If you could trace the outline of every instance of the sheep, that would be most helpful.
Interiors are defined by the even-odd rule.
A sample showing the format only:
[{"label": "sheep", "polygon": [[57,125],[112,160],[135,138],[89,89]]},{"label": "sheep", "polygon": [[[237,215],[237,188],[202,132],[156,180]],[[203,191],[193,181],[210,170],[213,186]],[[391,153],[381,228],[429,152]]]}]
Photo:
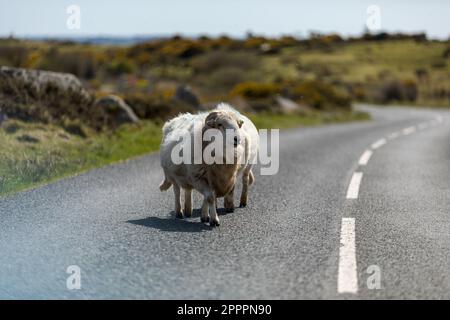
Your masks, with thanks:
[{"label": "sheep", "polygon": [[[234,211],[234,205],[233,196],[237,175],[242,173],[243,188],[240,202],[241,206],[247,206],[248,186],[254,182],[254,177],[252,171],[252,164],[256,161],[259,139],[256,129],[248,118],[240,114],[227,104],[220,104],[213,111],[196,114],[183,114],[165,123],[163,127],[163,136],[160,155],[165,178],[160,185],[160,190],[164,191],[173,186],[175,198],[175,213],[178,218],[188,217],[192,216],[192,189],[196,190],[202,194],[204,198],[202,206],[201,223],[209,222],[211,226],[219,226],[220,222],[217,213],[217,205],[216,198],[225,197],[225,208],[228,213]],[[224,145],[233,151],[233,163],[219,163],[205,164],[202,159],[201,163],[196,163],[193,155],[189,156],[189,163],[174,163],[172,156],[173,151],[179,143],[180,136],[189,138],[191,145],[196,143],[200,145],[202,151],[210,144],[202,139],[208,129],[220,130],[224,139]],[[233,144],[230,146],[225,138],[227,129],[231,129],[234,134]],[[184,189],[184,209],[181,208],[181,189]],[[217,156],[224,157],[225,153]]]}]

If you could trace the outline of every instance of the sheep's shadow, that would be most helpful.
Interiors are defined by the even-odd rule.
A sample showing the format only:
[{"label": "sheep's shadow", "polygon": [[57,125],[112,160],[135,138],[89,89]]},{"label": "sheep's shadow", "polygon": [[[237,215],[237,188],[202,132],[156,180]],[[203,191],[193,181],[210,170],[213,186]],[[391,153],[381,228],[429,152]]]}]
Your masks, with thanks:
[{"label": "sheep's shadow", "polygon": [[[165,218],[157,217],[149,217],[142,219],[133,220],[129,220],[126,222],[133,224],[156,229],[167,232],[201,232],[214,229],[208,225],[210,224],[201,223],[199,219],[198,219],[201,215],[201,209],[194,209],[191,218],[180,219],[175,217],[175,213],[173,211],[170,213],[170,217]],[[218,214],[223,215],[227,214],[225,209],[218,209]],[[194,218],[197,220],[192,220]]]}]

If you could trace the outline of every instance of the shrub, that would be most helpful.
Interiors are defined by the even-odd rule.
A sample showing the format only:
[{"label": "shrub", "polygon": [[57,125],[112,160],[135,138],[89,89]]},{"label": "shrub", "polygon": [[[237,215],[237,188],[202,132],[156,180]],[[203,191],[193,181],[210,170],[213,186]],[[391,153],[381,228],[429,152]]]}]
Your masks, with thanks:
[{"label": "shrub", "polygon": [[193,108],[187,104],[180,101],[175,100],[164,91],[164,92],[157,91],[150,94],[134,93],[125,95],[124,98],[125,102],[131,107],[138,117],[142,119],[165,120],[175,116],[183,112],[194,112]]},{"label": "shrub", "polygon": [[358,101],[362,101],[366,99],[367,97],[365,87],[361,84],[357,84],[350,87],[352,97]]},{"label": "shrub", "polygon": [[445,49],[442,55],[444,59],[450,58],[450,43]]},{"label": "shrub", "polygon": [[193,68],[196,73],[209,73],[222,68],[238,68],[242,70],[247,70],[258,67],[259,61],[255,57],[243,52],[212,51],[212,52],[204,54],[193,59],[191,63]]},{"label": "shrub", "polygon": [[446,61],[443,59],[435,59],[435,60],[431,62],[431,67],[435,69],[444,69],[447,65]]},{"label": "shrub", "polygon": [[429,73],[427,69],[425,68],[418,68],[415,70],[415,74],[417,78],[421,81],[429,77]]},{"label": "shrub", "polygon": [[43,61],[38,65],[38,69],[40,69],[58,72],[70,73],[84,79],[91,79],[95,78],[98,66],[96,58],[93,52],[89,50],[75,49],[71,49],[71,51],[65,51],[59,50],[55,47],[52,47],[44,57]]},{"label": "shrub", "polygon": [[387,103],[395,101],[401,102],[402,101],[407,101],[412,102],[416,100],[418,95],[418,90],[416,82],[412,80],[405,80],[401,81],[397,80],[388,80],[380,86],[377,89],[375,93],[375,101],[379,103]]},{"label": "shrub", "polygon": [[413,80],[408,79],[402,81],[401,84],[403,99],[409,101],[413,102],[416,101],[418,94],[418,90],[416,82]]},{"label": "shrub", "polygon": [[179,58],[186,59],[195,56],[204,52],[204,48],[197,42],[193,40],[175,38],[170,41],[166,41],[162,47],[159,52],[162,56],[170,58]]},{"label": "shrub", "polygon": [[332,85],[324,82],[316,81],[306,81],[293,87],[291,91],[292,98],[313,108],[321,110],[331,109],[336,107],[348,109],[351,107],[351,99],[349,95],[339,91]]},{"label": "shrub", "polygon": [[236,85],[246,80],[247,74],[243,70],[236,67],[232,67],[228,68],[221,68],[214,71],[202,81],[204,86],[217,90],[224,91],[222,90],[228,91]]},{"label": "shrub", "polygon": [[395,80],[391,80],[382,84],[378,89],[375,95],[375,101],[379,103],[388,103],[392,101],[400,101],[402,100],[402,96],[401,87],[399,82]]},{"label": "shrub", "polygon": [[249,104],[250,110],[259,113],[266,113],[275,114],[280,112],[280,110],[276,101],[274,97],[269,97],[271,98],[267,98],[253,99],[247,103]]},{"label": "shrub", "polygon": [[259,49],[261,46],[262,45],[268,41],[265,37],[254,36],[252,35],[248,35],[246,40],[244,40],[244,47],[250,49]]},{"label": "shrub", "polygon": [[119,76],[123,74],[128,74],[132,73],[135,69],[135,68],[134,64],[130,61],[121,59],[120,60],[116,60],[111,62],[107,67],[106,69],[111,75],[115,76]]},{"label": "shrub", "polygon": [[7,45],[0,45],[0,56],[2,60],[6,65],[14,67],[24,67],[28,58],[28,51],[25,47],[18,45],[9,46]]},{"label": "shrub", "polygon": [[233,89],[231,93],[233,95],[238,95],[250,99],[259,99],[272,97],[280,92],[280,88],[279,85],[272,83],[245,82],[236,85]]}]

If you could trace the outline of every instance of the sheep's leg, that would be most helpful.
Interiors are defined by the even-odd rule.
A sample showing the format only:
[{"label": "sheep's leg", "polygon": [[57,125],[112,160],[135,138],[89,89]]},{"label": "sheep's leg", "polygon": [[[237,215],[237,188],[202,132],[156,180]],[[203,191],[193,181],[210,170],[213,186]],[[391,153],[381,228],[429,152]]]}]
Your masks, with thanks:
[{"label": "sheep's leg", "polygon": [[202,222],[206,222],[208,211],[209,209],[209,220],[210,226],[219,226],[220,224],[215,204],[216,200],[216,198],[213,192],[212,193],[209,189],[205,189],[207,190],[203,191],[204,200],[202,208],[202,216],[201,220]]},{"label": "sheep's leg", "polygon": [[254,182],[254,176],[251,170],[251,166],[250,168],[244,170],[242,177],[243,186],[240,201],[240,207],[245,207],[247,206],[248,194],[248,186]]},{"label": "sheep's leg", "polygon": [[234,211],[234,185],[233,187],[229,193],[224,197],[224,206],[227,213],[235,212]]},{"label": "sheep's leg", "polygon": [[204,198],[202,209],[202,214],[201,221],[204,222],[208,221],[207,219],[209,210],[209,220],[210,226],[219,226],[220,224],[216,208],[216,198],[214,193],[206,182],[199,182],[196,188],[199,192],[201,192]]},{"label": "sheep's leg", "polygon": [[206,199],[207,198],[205,198],[202,205],[201,214],[201,222],[204,223],[209,222],[208,209],[208,203]]},{"label": "sheep's leg", "polygon": [[[207,183],[202,181],[198,181],[198,185],[197,183],[196,188],[203,196],[203,202],[201,210],[201,222],[204,223],[209,222],[210,220],[208,215],[209,207],[208,197],[211,192],[209,187]],[[214,202],[213,205],[214,207]]]},{"label": "sheep's leg", "polygon": [[173,184],[173,187],[175,199],[175,213],[177,218],[183,218],[183,213],[181,207],[181,193],[180,188],[177,184]]},{"label": "sheep's leg", "polygon": [[187,217],[191,217],[192,215],[192,189],[184,189],[185,202],[184,203],[184,215]]},{"label": "sheep's leg", "polygon": [[217,212],[215,202],[216,202],[216,198],[214,194],[215,193],[209,192],[210,193],[205,195],[209,208],[209,216],[210,216],[209,220],[210,226],[219,226],[220,224],[219,218]]},{"label": "sheep's leg", "polygon": [[253,184],[255,180],[254,175],[251,169],[250,168],[249,175],[249,185],[252,185]]}]

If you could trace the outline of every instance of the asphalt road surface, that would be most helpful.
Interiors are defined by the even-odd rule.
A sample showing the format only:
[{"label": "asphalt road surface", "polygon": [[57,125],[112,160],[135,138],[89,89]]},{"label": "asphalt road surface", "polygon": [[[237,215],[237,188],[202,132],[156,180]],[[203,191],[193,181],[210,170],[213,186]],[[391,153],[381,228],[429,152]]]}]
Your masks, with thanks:
[{"label": "asphalt road surface", "polygon": [[[0,298],[56,298],[79,299],[90,298],[211,299],[285,299],[450,298],[450,112],[402,108],[379,108],[360,106],[372,113],[373,121],[283,131],[280,136],[280,170],[276,176],[259,176],[259,168],[255,169],[256,183],[251,189],[248,207],[220,216],[221,226],[216,229],[200,223],[199,210],[195,210],[193,218],[178,220],[173,217],[173,190],[161,194],[158,187],[163,175],[157,154],[98,169],[42,187],[0,199]],[[81,272],[81,289],[68,290],[68,266],[78,266]],[[196,195],[193,208],[200,208],[200,198]]]}]

